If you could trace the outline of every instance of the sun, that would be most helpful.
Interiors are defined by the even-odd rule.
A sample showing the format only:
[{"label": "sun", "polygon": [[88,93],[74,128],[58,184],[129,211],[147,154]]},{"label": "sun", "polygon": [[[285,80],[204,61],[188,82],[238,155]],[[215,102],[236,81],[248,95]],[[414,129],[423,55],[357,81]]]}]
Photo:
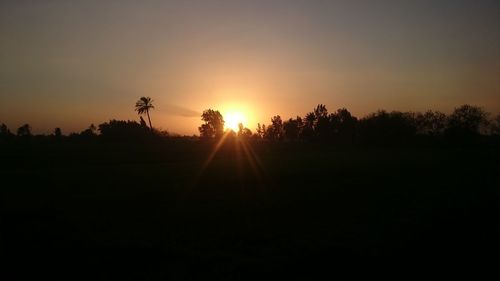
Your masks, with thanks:
[{"label": "sun", "polygon": [[224,115],[225,127],[226,129],[230,129],[236,132],[239,130],[239,125],[241,122],[244,126],[246,122],[246,119],[244,115],[240,112],[229,112]]}]

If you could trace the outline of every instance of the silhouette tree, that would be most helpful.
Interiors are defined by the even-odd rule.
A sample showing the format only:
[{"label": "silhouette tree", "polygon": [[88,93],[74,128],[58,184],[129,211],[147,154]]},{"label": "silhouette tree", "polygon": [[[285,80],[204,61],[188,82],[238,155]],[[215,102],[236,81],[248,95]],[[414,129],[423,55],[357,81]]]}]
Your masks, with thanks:
[{"label": "silhouette tree", "polygon": [[12,134],[6,125],[2,123],[0,126],[0,140],[5,140],[12,139],[14,135]]},{"label": "silhouette tree", "polygon": [[238,136],[241,136],[243,134],[244,126],[241,122],[239,123],[238,124]]},{"label": "silhouette tree", "polygon": [[245,126],[241,123],[239,123],[238,126],[239,127],[238,132],[238,137],[244,139],[250,139],[248,138],[252,137],[252,131],[250,129],[243,127]]},{"label": "silhouette tree", "polygon": [[153,129],[149,112],[150,110],[155,108],[152,103],[154,101],[149,97],[142,97],[136,102],[135,109],[140,115],[146,113],[149,123],[150,130],[153,131]]},{"label": "silhouette tree", "polygon": [[11,134],[10,130],[8,128],[5,124],[2,123],[0,126],[0,136],[6,136]]},{"label": "silhouette tree", "polygon": [[22,137],[26,137],[31,136],[31,126],[28,124],[24,124],[24,125],[18,128],[17,131],[17,136]]},{"label": "silhouette tree", "polygon": [[305,117],[305,125],[310,127],[313,128],[316,120],[316,114],[315,116],[314,112],[309,112],[311,113],[307,113]]},{"label": "silhouette tree", "polygon": [[424,113],[417,113],[415,117],[416,126],[418,134],[434,136],[442,134],[446,128],[446,115],[438,111],[433,111],[429,110]]},{"label": "silhouette tree", "polygon": [[142,126],[138,123],[134,121],[114,120],[110,121],[99,125],[99,129],[102,138],[107,139],[120,140],[124,141],[131,140],[141,140],[152,136],[152,134],[144,134],[145,130],[150,130]]},{"label": "silhouette tree", "polygon": [[316,120],[316,116],[315,116],[314,112],[309,112],[311,113],[307,113],[304,120],[303,127],[300,133],[301,137],[305,139],[311,139],[314,135],[314,128]]},{"label": "silhouette tree", "polygon": [[481,130],[487,126],[488,124],[487,114],[481,107],[473,106],[467,104],[454,109],[452,114],[448,117],[447,124],[447,128],[445,132],[447,139],[455,143],[462,143],[462,144],[475,142],[481,133]]},{"label": "silhouette tree", "polygon": [[325,139],[329,138],[331,136],[331,132],[330,123],[328,115],[328,111],[325,105],[321,104],[319,104],[314,110],[315,121],[314,125],[314,129],[315,135],[319,138],[324,140]]},{"label": "silhouette tree", "polygon": [[142,116],[140,116],[140,122],[141,126],[145,127],[146,129],[148,126],[146,122]]},{"label": "silhouette tree", "polygon": [[316,108],[315,108],[313,112],[315,116],[316,120],[317,120],[321,118],[326,118],[328,115],[328,111],[325,105],[322,104],[318,104]]},{"label": "silhouette tree", "polygon": [[222,136],[224,132],[224,122],[223,117],[219,111],[215,111],[211,109],[208,109],[203,112],[201,116],[202,119],[205,123],[198,128],[200,132],[200,136],[203,138],[217,138]]},{"label": "silhouette tree", "polygon": [[336,142],[347,143],[353,143],[356,131],[357,122],[358,122],[357,118],[351,115],[351,114],[346,108],[342,108],[337,110],[337,112],[330,114],[329,118],[333,135]]},{"label": "silhouette tree", "polygon": [[314,110],[306,114],[301,132],[301,136],[304,138],[310,138],[315,137],[323,139],[327,138],[329,136],[330,126],[328,116],[328,111],[325,105],[319,103]]},{"label": "silhouette tree", "polygon": [[271,125],[268,126],[266,132],[266,138],[272,140],[280,140],[284,137],[283,130],[283,123],[281,117],[277,115],[271,118]]},{"label": "silhouette tree", "polygon": [[490,123],[490,131],[492,135],[500,136],[500,115],[499,113]]},{"label": "silhouette tree", "polygon": [[57,138],[61,138],[62,134],[62,132],[60,128],[55,128],[54,132],[54,136]]},{"label": "silhouette tree", "polygon": [[416,133],[415,122],[411,113],[405,113],[397,111],[393,111],[389,113],[383,110],[381,110],[376,113],[373,113],[360,120],[359,127],[360,141],[377,144],[399,144],[408,142]]},{"label": "silhouette tree", "polygon": [[302,129],[303,125],[302,118],[299,116],[297,116],[296,119],[291,118],[283,123],[283,127],[284,133],[285,138],[289,140],[295,140],[299,138],[301,129]]},{"label": "silhouette tree", "polygon": [[266,127],[264,124],[262,126],[259,122],[257,128],[256,133],[258,137],[259,138],[263,139],[265,137]]},{"label": "silhouette tree", "polygon": [[91,138],[97,136],[97,129],[95,125],[93,124],[91,124],[88,128],[82,131],[79,135],[80,137],[87,138]]}]

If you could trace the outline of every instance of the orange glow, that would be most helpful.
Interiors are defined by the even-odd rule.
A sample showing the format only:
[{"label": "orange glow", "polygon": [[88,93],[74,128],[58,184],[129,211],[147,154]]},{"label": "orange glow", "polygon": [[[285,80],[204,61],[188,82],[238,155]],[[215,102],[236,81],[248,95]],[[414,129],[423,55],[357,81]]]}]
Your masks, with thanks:
[{"label": "orange glow", "polygon": [[241,122],[244,126],[247,124],[247,120],[245,116],[241,112],[235,111],[233,112],[229,112],[224,114],[225,127],[226,129],[230,129],[236,132],[239,130],[239,125]]}]

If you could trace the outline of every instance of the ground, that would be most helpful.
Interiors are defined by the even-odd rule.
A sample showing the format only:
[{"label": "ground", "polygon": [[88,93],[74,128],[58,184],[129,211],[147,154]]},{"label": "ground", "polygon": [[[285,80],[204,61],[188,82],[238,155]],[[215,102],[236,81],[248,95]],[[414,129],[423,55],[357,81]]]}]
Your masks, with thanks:
[{"label": "ground", "polygon": [[353,265],[374,265],[381,271],[388,266],[384,262],[419,260],[429,264],[442,266],[443,261],[462,263],[483,258],[498,248],[498,193],[500,168],[498,148],[420,147],[364,147],[309,143],[261,143],[229,141],[209,160],[216,143],[172,140],[145,143],[77,142],[11,144],[0,147],[1,209],[1,249],[12,281],[29,276],[75,279],[187,280],[202,279],[222,280],[297,277],[307,278],[327,274],[338,277],[357,275],[362,271],[346,271]]}]

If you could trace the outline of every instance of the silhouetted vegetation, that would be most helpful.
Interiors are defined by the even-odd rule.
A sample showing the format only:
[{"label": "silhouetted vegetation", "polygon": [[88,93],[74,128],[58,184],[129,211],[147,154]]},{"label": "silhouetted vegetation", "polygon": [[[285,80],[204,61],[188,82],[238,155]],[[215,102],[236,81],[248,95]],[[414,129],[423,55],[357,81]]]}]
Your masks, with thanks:
[{"label": "silhouetted vegetation", "polygon": [[224,131],[224,121],[222,116],[219,111],[209,109],[204,111],[201,117],[204,122],[199,128],[200,136],[202,138],[208,139],[213,138],[219,138],[223,135]]},{"label": "silhouetted vegetation", "polygon": [[282,140],[284,136],[283,123],[280,116],[278,115],[271,118],[271,123],[267,128],[264,134],[264,138],[270,140]]},{"label": "silhouetted vegetation", "polygon": [[443,113],[436,111],[429,111],[421,113],[379,110],[359,119],[351,114],[347,109],[342,108],[333,113],[329,113],[325,105],[319,104],[313,111],[306,114],[304,118],[298,116],[282,122],[279,115],[272,118],[269,126],[258,124],[255,137],[265,140],[280,141],[318,141],[337,144],[408,145],[439,143],[446,139],[447,143],[455,145],[459,144],[463,145],[478,144],[481,140],[498,132],[498,121],[487,119],[488,114],[480,107],[468,105],[464,105],[455,109],[451,115],[447,116]]},{"label": "silhouetted vegetation", "polygon": [[28,124],[24,124],[24,125],[18,128],[17,131],[17,136],[20,137],[30,137],[32,135],[31,132],[31,126]]},{"label": "silhouetted vegetation", "polygon": [[[442,268],[442,261],[451,262],[454,266],[487,257],[488,253],[499,251],[498,204],[499,193],[498,162],[500,156],[499,115],[491,119],[481,108],[467,105],[456,108],[449,116],[435,111],[420,113],[381,110],[360,118],[355,117],[345,108],[330,112],[322,103],[303,116],[283,120],[278,114],[272,117],[269,125],[258,124],[255,134],[241,123],[238,132],[224,129],[224,118],[216,109],[203,111],[200,137],[176,137],[151,128],[141,117],[139,121],[112,120],[67,136],[57,127],[50,136],[33,135],[28,124],[21,126],[14,136],[5,124],[0,125],[0,227],[0,252],[9,258],[5,265],[24,279],[48,275],[53,279],[129,279],[142,280],[155,279],[206,280],[259,279],[263,276],[275,279],[319,279],[332,273],[331,266],[336,264],[335,275],[349,279],[363,274],[348,267],[353,264],[370,272],[402,261],[412,275],[421,261],[437,263]],[[218,141],[197,141],[211,138]]]},{"label": "silhouetted vegetation", "polygon": [[[149,124],[150,129],[153,130],[153,126],[152,125],[149,111],[153,109],[154,109],[154,107],[152,103],[153,102],[151,98],[149,97],[142,97],[136,102],[135,109],[138,113],[139,114],[146,114],[148,118]],[[141,116],[141,123],[144,121]]]},{"label": "silhouetted vegetation", "polygon": [[416,134],[417,129],[411,114],[394,111],[388,112],[382,110],[361,119],[359,123],[359,136],[362,142],[381,144],[387,144],[408,143]]},{"label": "silhouetted vegetation", "polygon": [[134,121],[111,120],[111,121],[101,124],[98,127],[100,134],[99,136],[104,139],[111,140],[121,140],[125,141],[142,140],[149,138],[155,135],[155,133],[150,131],[150,129]]},{"label": "silhouetted vegetation", "polygon": [[496,136],[500,136],[500,115],[497,115],[491,122],[491,134]]},{"label": "silhouetted vegetation", "polygon": [[[241,123],[238,131],[227,135],[255,141],[290,142],[319,142],[327,144],[344,145],[428,145],[432,144],[447,145],[476,145],[497,143],[500,132],[500,114],[489,119],[490,114],[486,112],[480,107],[469,105],[465,105],[458,107],[448,116],[440,111],[412,112],[390,111],[380,110],[360,118],[354,116],[344,107],[330,113],[325,105],[319,104],[310,112],[303,117],[299,116],[283,121],[280,115],[273,116],[268,125],[259,123],[254,133]],[[111,120],[96,126],[92,124],[86,129],[78,133],[71,133],[68,139],[81,140],[100,139],[118,141],[133,141],[158,138],[166,139],[172,136],[167,132],[154,129],[139,115],[139,122],[128,120]],[[219,139],[224,133],[224,119],[221,113],[216,110],[209,109],[204,111],[201,117],[202,123],[199,129],[201,139]],[[0,141],[14,141],[18,139],[28,139],[33,136],[31,126],[26,124],[18,128],[16,135],[12,134],[6,124],[1,124],[0,129]],[[136,109],[139,114],[148,114],[149,110],[154,108],[151,99],[142,97],[136,104]],[[60,128],[56,128],[53,133],[54,139],[66,139]],[[44,135],[37,135],[36,139],[44,139]],[[193,137],[184,137],[189,140]]]},{"label": "silhouetted vegetation", "polygon": [[472,106],[468,105],[464,105],[456,109],[448,118],[447,122],[447,126],[445,132],[448,138],[455,142],[461,142],[470,143],[478,139],[482,131],[484,131],[487,125],[488,125],[487,114],[479,107]]},{"label": "silhouetted vegetation", "polygon": [[59,128],[55,128],[54,132],[54,136],[57,138],[61,138],[62,136],[62,130]]},{"label": "silhouetted vegetation", "polygon": [[253,134],[251,130],[245,127],[244,126],[242,123],[239,123],[238,126],[239,128],[237,136],[240,138],[248,140],[249,139],[253,136]]},{"label": "silhouetted vegetation", "polygon": [[417,134],[423,135],[434,136],[438,136],[443,134],[447,126],[447,118],[445,114],[438,111],[432,111],[430,110],[424,113],[417,113],[415,117],[415,122],[417,129]]},{"label": "silhouetted vegetation", "polygon": [[14,136],[10,131],[7,126],[7,125],[2,123],[0,126],[0,141],[6,141],[12,139]]}]

